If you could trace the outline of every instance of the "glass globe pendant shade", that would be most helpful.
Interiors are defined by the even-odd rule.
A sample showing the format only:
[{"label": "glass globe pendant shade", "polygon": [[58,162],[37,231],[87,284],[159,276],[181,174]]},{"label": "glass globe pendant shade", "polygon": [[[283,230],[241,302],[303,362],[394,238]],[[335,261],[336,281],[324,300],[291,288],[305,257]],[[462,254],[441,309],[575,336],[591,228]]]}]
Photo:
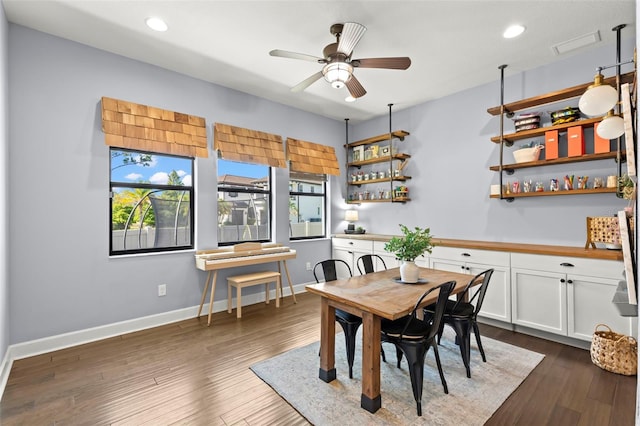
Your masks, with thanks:
[{"label": "glass globe pendant shade", "polygon": [[615,115],[611,109],[607,115],[599,124],[597,128],[597,134],[601,137],[609,140],[618,138],[624,134],[624,119],[619,115]]},{"label": "glass globe pendant shade", "polygon": [[581,97],[578,106],[581,112],[590,117],[602,116],[614,107],[618,100],[618,96],[617,92],[612,86],[603,83],[603,77],[600,73],[595,76],[594,82]]},{"label": "glass globe pendant shade", "polygon": [[335,62],[326,65],[322,70],[325,80],[331,84],[333,88],[339,89],[345,86],[345,83],[350,79],[353,69],[353,68],[350,64],[343,62]]}]

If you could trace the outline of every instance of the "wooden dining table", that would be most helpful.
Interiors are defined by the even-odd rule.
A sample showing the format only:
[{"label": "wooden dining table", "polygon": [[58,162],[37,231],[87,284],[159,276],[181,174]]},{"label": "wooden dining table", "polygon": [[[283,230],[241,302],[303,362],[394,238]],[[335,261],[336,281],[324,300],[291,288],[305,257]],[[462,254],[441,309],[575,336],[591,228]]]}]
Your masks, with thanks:
[{"label": "wooden dining table", "polygon": [[[420,296],[427,290],[448,281],[457,281],[452,294],[457,294],[464,290],[472,276],[465,274],[427,268],[420,268],[420,278],[418,283],[414,284],[401,283],[400,278],[399,267],[387,270],[333,281],[307,285],[306,291],[321,296],[321,344],[319,378],[325,382],[330,382],[336,379],[335,359],[335,309],[337,308],[358,316],[363,319],[362,344],[362,378],[361,407],[374,414],[381,406],[380,376],[381,318],[394,320],[410,314]],[[422,301],[424,307],[437,301],[438,292],[433,292]]]}]

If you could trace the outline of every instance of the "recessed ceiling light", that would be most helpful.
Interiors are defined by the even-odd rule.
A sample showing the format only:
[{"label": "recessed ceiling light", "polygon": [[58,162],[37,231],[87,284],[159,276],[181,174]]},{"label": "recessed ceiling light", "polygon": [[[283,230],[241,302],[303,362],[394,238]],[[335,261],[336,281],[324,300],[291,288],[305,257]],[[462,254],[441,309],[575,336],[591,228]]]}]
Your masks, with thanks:
[{"label": "recessed ceiling light", "polygon": [[356,101],[356,98],[355,98],[350,95],[345,98],[345,102],[352,102]]},{"label": "recessed ceiling light", "polygon": [[161,18],[155,17],[151,17],[147,18],[145,22],[146,22],[147,26],[156,31],[161,32],[167,31],[168,27],[168,25]]},{"label": "recessed ceiling light", "polygon": [[517,24],[508,27],[503,34],[504,39],[505,38],[512,38],[516,37],[520,35],[525,31],[525,27],[521,25]]}]

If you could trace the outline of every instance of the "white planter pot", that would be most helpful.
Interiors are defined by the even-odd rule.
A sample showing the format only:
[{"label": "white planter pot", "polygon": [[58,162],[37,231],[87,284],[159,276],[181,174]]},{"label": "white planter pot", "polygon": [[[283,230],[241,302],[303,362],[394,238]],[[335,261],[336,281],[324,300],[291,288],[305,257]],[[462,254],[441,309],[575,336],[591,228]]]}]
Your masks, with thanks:
[{"label": "white planter pot", "polygon": [[402,281],[408,283],[414,283],[418,282],[419,276],[419,268],[414,261],[402,261],[400,268],[400,276]]}]

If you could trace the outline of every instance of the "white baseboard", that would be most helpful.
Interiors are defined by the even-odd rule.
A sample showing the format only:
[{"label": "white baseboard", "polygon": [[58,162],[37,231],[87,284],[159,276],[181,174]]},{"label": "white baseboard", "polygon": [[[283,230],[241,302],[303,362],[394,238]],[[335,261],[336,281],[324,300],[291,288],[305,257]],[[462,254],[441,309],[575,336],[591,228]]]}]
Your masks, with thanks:
[{"label": "white baseboard", "polygon": [[[196,317],[199,306],[195,306],[186,308],[101,326],[48,337],[26,342],[10,345],[7,350],[0,366],[0,398],[1,400],[11,369],[14,360],[25,358],[62,349],[134,332]],[[264,292],[259,292],[243,297],[243,306],[264,302]],[[213,312],[227,311],[227,299],[214,301]],[[306,292],[305,287],[308,283],[294,285],[294,292],[297,294]],[[205,302],[201,315],[208,315],[209,304]],[[287,287],[282,289],[285,297],[291,295],[291,290]],[[270,299],[275,300],[275,291],[271,290]],[[232,301],[234,309],[236,305],[235,297]]]}]

